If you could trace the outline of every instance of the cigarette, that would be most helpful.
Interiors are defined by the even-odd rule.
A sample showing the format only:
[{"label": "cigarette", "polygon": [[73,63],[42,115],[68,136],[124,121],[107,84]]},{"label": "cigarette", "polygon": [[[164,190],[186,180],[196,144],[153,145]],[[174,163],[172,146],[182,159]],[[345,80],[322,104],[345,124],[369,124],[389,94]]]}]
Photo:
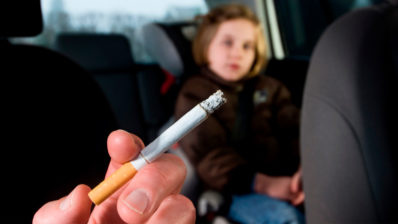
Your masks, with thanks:
[{"label": "cigarette", "polygon": [[198,104],[184,115],[141,151],[137,159],[130,161],[126,163],[87,194],[91,200],[97,205],[101,204],[105,200],[117,190],[134,177],[138,170],[155,160],[163,153],[168,150],[168,148],[183,137],[207,118],[211,114],[226,102],[222,91],[218,90],[207,99]]}]

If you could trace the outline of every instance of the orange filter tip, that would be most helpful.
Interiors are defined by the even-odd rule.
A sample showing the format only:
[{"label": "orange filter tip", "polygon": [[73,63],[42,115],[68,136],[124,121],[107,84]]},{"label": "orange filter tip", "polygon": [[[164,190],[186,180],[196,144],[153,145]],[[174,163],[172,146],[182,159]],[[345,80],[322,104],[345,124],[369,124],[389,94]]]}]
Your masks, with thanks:
[{"label": "orange filter tip", "polygon": [[118,169],[110,176],[103,181],[92,190],[90,191],[88,195],[91,200],[92,200],[94,204],[98,205],[100,204],[111,195],[120,188],[132,178],[133,178],[137,171],[133,165],[129,162],[127,163],[126,163]]}]

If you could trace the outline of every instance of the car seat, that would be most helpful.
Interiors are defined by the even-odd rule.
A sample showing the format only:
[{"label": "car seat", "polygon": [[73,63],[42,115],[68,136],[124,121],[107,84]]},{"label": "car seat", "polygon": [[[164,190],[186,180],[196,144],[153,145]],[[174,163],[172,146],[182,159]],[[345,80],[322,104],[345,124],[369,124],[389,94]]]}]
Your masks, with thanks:
[{"label": "car seat", "polygon": [[64,56],[46,48],[28,45],[10,43],[7,38],[39,35],[42,29],[42,22],[40,0],[21,1],[17,0],[0,2],[0,61],[2,116],[1,114],[2,172],[3,193],[2,201],[4,206],[2,223],[28,223],[32,221],[33,215],[44,203],[64,196],[80,183],[85,183],[92,187],[102,180],[109,161],[106,148],[106,140],[109,133],[117,127],[109,105],[104,95],[96,83],[85,70]]},{"label": "car seat", "polygon": [[133,133],[141,137],[145,142],[146,136],[140,100],[137,85],[136,73],[138,69],[132,57],[131,48],[129,41],[124,35],[118,34],[71,33],[62,33],[57,35],[55,43],[55,49],[69,57],[82,66],[91,73],[105,94],[112,107],[120,128]]},{"label": "car seat", "polygon": [[[165,85],[170,85],[168,95],[169,93],[167,104],[171,106],[171,110],[166,110],[168,121],[162,123],[161,127],[157,129],[157,134],[159,134],[175,121],[173,115],[175,102],[179,90],[186,78],[198,72],[198,68],[193,59],[191,43],[196,31],[196,24],[189,22],[183,22],[179,23],[152,23],[148,24],[141,29],[144,36],[145,46],[148,52],[160,66],[161,71],[153,74],[151,74],[165,81],[154,88],[145,88],[146,90],[155,91],[160,99],[162,94],[158,89]],[[211,191],[203,191],[201,182],[196,173],[195,169],[183,151],[177,144],[169,152],[177,155],[183,160],[187,168],[187,175],[181,191],[181,193],[190,198],[197,208],[198,219],[198,223],[232,223],[222,216],[222,207],[224,203],[224,198],[219,192]],[[147,100],[148,105],[148,110],[158,113],[163,113],[164,109],[162,110],[161,104],[154,104],[152,100],[157,98],[152,96],[151,100]],[[148,79],[147,84],[153,83],[153,79]],[[170,75],[172,82],[168,84],[168,81]],[[151,94],[143,92],[142,96]],[[139,84],[140,88],[145,85]]]},{"label": "car seat", "polygon": [[304,189],[306,197],[305,202],[306,215],[308,223],[398,223],[398,202],[397,141],[394,129],[398,126],[397,117],[398,111],[394,105],[397,100],[398,54],[398,0],[391,0],[379,5],[354,11],[343,16],[337,20],[323,33],[312,55],[305,87],[302,115],[301,142]]}]

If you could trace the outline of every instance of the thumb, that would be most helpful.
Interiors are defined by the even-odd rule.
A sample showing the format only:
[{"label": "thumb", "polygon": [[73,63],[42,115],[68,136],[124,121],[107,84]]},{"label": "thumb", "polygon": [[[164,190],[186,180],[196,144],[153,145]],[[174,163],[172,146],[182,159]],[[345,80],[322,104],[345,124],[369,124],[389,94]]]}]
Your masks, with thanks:
[{"label": "thumb", "polygon": [[58,200],[49,202],[42,206],[36,213],[33,218],[33,224],[45,224],[56,223],[60,224],[83,223],[87,223],[90,213],[91,206],[91,202],[88,197],[89,187],[85,185],[78,185],[69,195],[65,197]]}]

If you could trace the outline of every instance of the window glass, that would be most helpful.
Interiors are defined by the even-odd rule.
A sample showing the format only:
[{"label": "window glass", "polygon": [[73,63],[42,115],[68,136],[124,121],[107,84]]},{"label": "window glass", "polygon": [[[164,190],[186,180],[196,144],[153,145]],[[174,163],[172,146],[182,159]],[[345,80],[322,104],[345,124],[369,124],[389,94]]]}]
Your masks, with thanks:
[{"label": "window glass", "polygon": [[281,32],[282,40],[287,57],[309,58],[312,51],[318,39],[327,26],[337,18],[349,11],[381,2],[381,0],[299,0],[274,0]]},{"label": "window glass", "polygon": [[129,38],[133,53],[134,60],[139,63],[150,63],[152,59],[147,55],[142,45],[139,29],[145,24],[156,21],[167,22],[192,20],[196,15],[208,12],[204,0],[191,0],[187,1],[175,0],[81,0],[41,0],[44,23],[44,30],[39,36],[32,38],[16,38],[11,41],[16,42],[20,42],[34,44],[48,47],[52,46],[58,33],[63,32],[105,33],[120,33]]}]

